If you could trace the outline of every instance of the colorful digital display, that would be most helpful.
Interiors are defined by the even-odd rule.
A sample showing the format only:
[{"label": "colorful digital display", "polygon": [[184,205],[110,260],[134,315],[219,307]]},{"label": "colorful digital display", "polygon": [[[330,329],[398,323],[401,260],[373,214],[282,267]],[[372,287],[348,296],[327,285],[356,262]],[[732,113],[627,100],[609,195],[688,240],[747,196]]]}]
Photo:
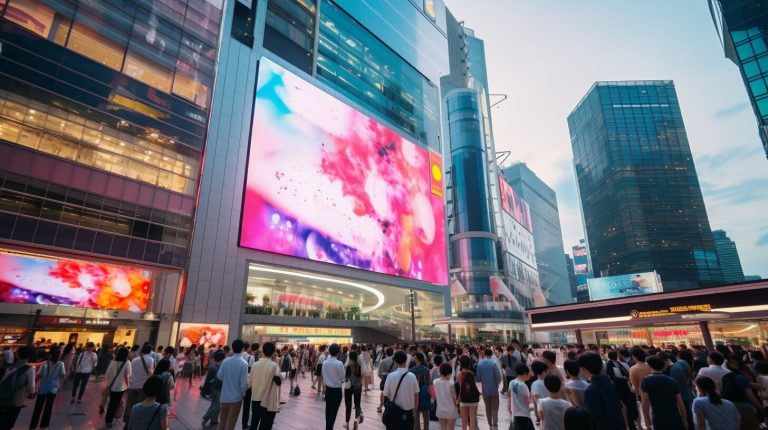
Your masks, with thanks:
[{"label": "colorful digital display", "polygon": [[186,348],[192,345],[227,345],[228,326],[223,324],[217,324],[181,323],[179,329],[179,346]]},{"label": "colorful digital display", "polygon": [[242,218],[240,245],[244,247],[446,285],[448,277],[441,157],[403,138],[392,130],[368,117],[267,59],[260,61],[249,154]]},{"label": "colorful digital display", "polygon": [[141,312],[146,311],[153,272],[140,268],[114,265],[90,261],[36,256],[0,251],[0,302],[9,303],[28,303],[46,305],[57,305],[96,309],[118,310]]},{"label": "colorful digital display", "polygon": [[588,279],[587,282],[591,301],[598,300],[616,298],[663,292],[661,281],[656,272],[647,272],[645,273],[640,273]]},{"label": "colorful digital display", "polygon": [[502,176],[499,176],[499,183],[500,197],[503,210],[526,229],[532,232],[532,225],[529,204],[519,196],[515,190],[504,180]]}]

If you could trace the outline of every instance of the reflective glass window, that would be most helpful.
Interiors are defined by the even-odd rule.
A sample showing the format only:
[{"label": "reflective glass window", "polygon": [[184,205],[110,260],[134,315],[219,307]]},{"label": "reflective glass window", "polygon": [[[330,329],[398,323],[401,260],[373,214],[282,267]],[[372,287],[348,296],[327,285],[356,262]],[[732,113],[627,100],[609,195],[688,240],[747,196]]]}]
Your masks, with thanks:
[{"label": "reflective glass window", "polygon": [[129,51],[126,56],[125,62],[124,73],[129,76],[134,78],[150,86],[170,94],[172,77],[172,71],[140,55],[133,51]]},{"label": "reflective glass window", "polygon": [[123,59],[125,49],[122,45],[108,38],[98,34],[89,28],[80,23],[75,23],[71,30],[67,47],[72,50],[109,67],[116,70],[121,70]]},{"label": "reflective glass window", "polygon": [[760,74],[760,69],[758,65],[757,61],[751,61],[743,64],[743,68],[744,72],[747,77],[747,78],[751,78]]},{"label": "reflective glass window", "polygon": [[36,0],[14,0],[7,3],[4,18],[25,28],[44,38],[48,38],[52,29],[55,13],[53,9],[42,4]]},{"label": "reflective glass window", "polygon": [[749,82],[750,89],[754,97],[757,97],[767,93],[766,86],[764,81],[761,77],[757,79]]}]

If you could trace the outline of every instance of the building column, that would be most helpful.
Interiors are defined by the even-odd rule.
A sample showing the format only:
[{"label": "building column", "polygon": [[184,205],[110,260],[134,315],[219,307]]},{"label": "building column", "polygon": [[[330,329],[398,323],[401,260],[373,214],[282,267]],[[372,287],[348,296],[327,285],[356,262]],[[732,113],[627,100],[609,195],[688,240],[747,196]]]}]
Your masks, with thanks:
[{"label": "building column", "polygon": [[584,345],[582,333],[582,330],[580,329],[575,329],[576,341],[577,345]]},{"label": "building column", "polygon": [[702,333],[703,339],[706,347],[710,352],[715,350],[713,342],[709,328],[708,321],[700,321],[699,323],[700,329]]}]

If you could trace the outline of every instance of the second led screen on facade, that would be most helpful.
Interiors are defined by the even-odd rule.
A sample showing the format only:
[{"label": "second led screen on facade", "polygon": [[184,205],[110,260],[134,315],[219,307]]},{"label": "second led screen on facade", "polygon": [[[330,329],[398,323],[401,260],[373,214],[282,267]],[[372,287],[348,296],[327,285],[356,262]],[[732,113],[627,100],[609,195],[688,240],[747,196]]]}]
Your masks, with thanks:
[{"label": "second led screen on facade", "polygon": [[240,246],[435,283],[446,284],[448,276],[445,229],[445,204],[442,195],[442,168],[440,155],[422,148],[271,61],[263,58],[260,63],[249,153],[241,231]]}]

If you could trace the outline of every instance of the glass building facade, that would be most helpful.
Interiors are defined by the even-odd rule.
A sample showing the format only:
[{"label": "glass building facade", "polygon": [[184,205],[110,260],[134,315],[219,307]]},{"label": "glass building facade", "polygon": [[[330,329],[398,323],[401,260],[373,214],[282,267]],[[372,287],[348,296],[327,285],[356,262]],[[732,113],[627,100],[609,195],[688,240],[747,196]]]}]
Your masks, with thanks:
[{"label": "glass building facade", "polygon": [[501,170],[504,178],[530,206],[531,217],[536,254],[537,266],[540,276],[542,289],[545,293],[549,305],[571,303],[570,284],[568,278],[567,268],[563,258],[564,250],[556,195],[555,191],[534,174],[525,163],[516,163]]},{"label": "glass building facade", "polygon": [[[440,160],[442,153],[440,93],[436,83],[447,71],[446,9],[442,1],[356,0],[257,0],[225,2],[218,72],[212,106],[208,141],[181,320],[183,324],[222,325],[233,336],[241,336],[247,340],[316,343],[337,339],[390,342],[396,339],[410,339],[410,310],[407,305],[411,288],[416,298],[415,314],[418,339],[438,336],[431,321],[445,316],[447,286],[294,256],[279,254],[240,246],[244,195],[248,190],[246,179],[256,166],[248,160],[251,152],[265,144],[250,137],[258,112],[260,78],[266,67],[301,81],[302,88],[319,91],[390,130]],[[320,111],[308,95],[294,105],[294,111]],[[306,180],[315,185],[324,179],[319,175]]]},{"label": "glass building facade", "polygon": [[724,230],[714,230],[712,233],[714,242],[722,270],[723,276],[723,281],[726,283],[743,282],[745,279],[736,244],[727,234]]},{"label": "glass building facade", "polygon": [[739,68],[758,124],[759,133],[765,152],[768,157],[768,4],[749,0],[709,0],[710,9],[716,28],[724,49],[725,56],[736,64]]},{"label": "glass building facade", "polygon": [[211,101],[223,0],[166,0],[129,2],[81,0],[7,0],[0,5],[0,149],[0,242],[12,250],[19,247],[53,257],[77,254],[96,259],[105,259],[161,267],[175,274],[176,283],[165,288],[177,290],[179,275],[187,263],[195,205]]},{"label": "glass building facade", "polygon": [[712,236],[673,81],[625,81],[621,82],[596,82],[568,117],[575,167],[593,272],[597,277],[644,272],[657,270],[666,292],[722,282],[722,274]]}]

